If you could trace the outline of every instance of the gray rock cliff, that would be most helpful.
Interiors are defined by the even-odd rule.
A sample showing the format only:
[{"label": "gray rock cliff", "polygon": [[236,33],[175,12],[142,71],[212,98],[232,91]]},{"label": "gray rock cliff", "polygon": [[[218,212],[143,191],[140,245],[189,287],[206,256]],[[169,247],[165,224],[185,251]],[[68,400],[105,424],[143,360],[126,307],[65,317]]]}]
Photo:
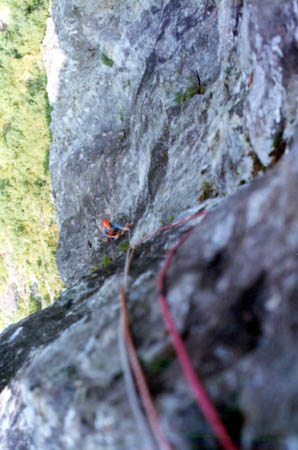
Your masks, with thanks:
[{"label": "gray rock cliff", "polygon": [[125,239],[115,248],[104,243],[97,227],[102,218],[134,224],[130,239],[133,244],[171,221],[180,221],[206,208],[208,217],[161,232],[136,247],[129,277],[128,305],[133,335],[161,420],[161,424],[174,449],[218,449],[218,445],[199,410],[185,380],[165,328],[157,300],[156,277],[170,248],[191,228],[195,228],[173,259],[166,281],[170,308],[195,366],[236,444],[245,449],[297,450],[298,446],[297,333],[298,293],[298,137],[297,132],[298,54],[298,1],[218,0],[126,0],[103,0],[96,2],[64,0],[54,1],[43,49],[48,76],[48,95],[53,108],[51,128],[53,135],[50,165],[61,236],[56,260],[67,288],[54,305],[10,327],[0,335],[0,441],[6,450],[139,450],[148,447],[139,434],[128,403],[118,349],[119,291],[123,276]]}]

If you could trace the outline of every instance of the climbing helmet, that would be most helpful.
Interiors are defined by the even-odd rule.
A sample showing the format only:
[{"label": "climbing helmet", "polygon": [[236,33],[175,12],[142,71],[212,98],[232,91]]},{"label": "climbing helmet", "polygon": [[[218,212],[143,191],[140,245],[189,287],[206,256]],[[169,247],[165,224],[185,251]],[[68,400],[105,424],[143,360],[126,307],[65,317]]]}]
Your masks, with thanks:
[{"label": "climbing helmet", "polygon": [[108,229],[112,229],[112,225],[111,222],[105,219],[105,220],[102,221],[101,224],[103,228]]}]

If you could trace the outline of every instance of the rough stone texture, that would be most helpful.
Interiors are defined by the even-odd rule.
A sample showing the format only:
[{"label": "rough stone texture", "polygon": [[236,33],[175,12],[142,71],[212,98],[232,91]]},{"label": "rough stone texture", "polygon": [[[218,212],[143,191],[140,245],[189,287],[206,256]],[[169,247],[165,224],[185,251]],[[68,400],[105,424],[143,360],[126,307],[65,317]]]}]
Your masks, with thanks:
[{"label": "rough stone texture", "polygon": [[[196,227],[173,261],[167,280],[168,295],[172,313],[193,360],[235,441],[244,449],[296,450],[298,446],[297,338],[298,238],[298,138],[293,142],[297,121],[298,63],[298,1],[177,0],[167,1],[103,0],[99,2],[61,0],[54,3],[44,49],[49,80],[48,91],[53,106],[51,168],[60,228],[58,263],[67,288],[55,305],[10,327],[2,333],[0,347],[0,443],[6,450],[139,450],[143,448],[127,401],[118,351],[117,328],[119,313],[119,290],[125,258],[121,251],[103,244],[97,231],[96,221],[106,217],[122,222],[134,222],[132,242],[154,231],[167,221],[187,218],[204,207],[212,212]],[[169,248],[197,221],[160,233],[136,249],[129,280],[129,309],[135,342],[144,365],[165,432],[176,450],[217,449],[217,445],[195,404],[172,349],[156,299],[156,276]],[[106,269],[99,268],[105,254],[113,257],[113,263]],[[202,81],[199,91],[197,73]]]},{"label": "rough stone texture", "polygon": [[[297,122],[297,26],[296,0],[287,0],[283,6],[279,1],[264,2],[227,0],[216,2],[212,0],[156,1],[116,1],[88,2],[76,0],[65,0],[55,3],[45,42],[45,59],[49,77],[48,90],[54,110],[52,116],[53,144],[51,150],[51,170],[60,226],[60,242],[58,252],[58,266],[66,284],[70,285],[83,274],[88,274],[103,252],[97,233],[96,219],[107,216],[115,220],[136,222],[135,238],[156,229],[162,220],[177,216],[182,210],[197,206],[207,181],[221,197],[230,193],[280,157],[290,141]],[[178,92],[184,93],[198,84],[197,73],[206,90],[179,104],[174,103]],[[103,55],[110,59],[112,67],[102,62]]]},{"label": "rough stone texture", "polygon": [[211,375],[227,368],[231,368],[222,378],[225,394],[237,395],[241,411],[245,419],[243,430],[243,443],[250,443],[255,436],[270,436],[284,439],[284,444],[291,433],[298,438],[297,428],[298,412],[297,360],[295,356],[297,344],[298,290],[298,229],[297,225],[298,159],[298,141],[294,153],[280,166],[228,201],[207,217],[178,252],[169,275],[169,301],[174,312],[184,294],[187,284],[187,296],[190,300],[189,311],[184,320],[184,329],[188,330],[189,348],[200,372]]}]

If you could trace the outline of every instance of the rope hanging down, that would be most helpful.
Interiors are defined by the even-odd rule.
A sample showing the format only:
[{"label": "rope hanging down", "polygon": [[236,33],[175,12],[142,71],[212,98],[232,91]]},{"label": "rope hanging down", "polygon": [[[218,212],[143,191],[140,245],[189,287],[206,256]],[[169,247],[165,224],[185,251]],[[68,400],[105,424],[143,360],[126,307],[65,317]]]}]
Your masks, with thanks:
[{"label": "rope hanging down", "polygon": [[[165,288],[165,278],[173,257],[177,250],[186,240],[191,235],[191,229],[176,245],[168,255],[165,263],[158,277],[157,284],[162,314],[170,335],[184,374],[190,386],[194,393],[197,403],[221,445],[224,450],[237,450],[220,419],[216,410],[205,390],[194,369],[191,361],[176,327],[170,312],[166,297]],[[130,331],[126,303],[125,291],[129,269],[135,247],[160,232],[190,221],[198,217],[206,216],[208,212],[200,212],[192,217],[164,227],[149,235],[132,245],[127,254],[125,267],[124,278],[121,288],[120,296],[121,304],[121,311],[124,335],[128,353],[135,378],[148,420],[150,424],[152,431],[159,445],[162,450],[172,450],[171,446],[163,434],[160,427],[158,417],[146,380],[139,362]]]},{"label": "rope hanging down", "polygon": [[194,393],[197,402],[203,414],[210,425],[215,435],[225,450],[237,450],[227,432],[213,404],[209,398],[204,388],[195,371],[192,363],[184,345],[183,341],[178,332],[169,309],[165,292],[165,278],[173,257],[178,249],[188,238],[193,230],[190,230],[176,245],[169,254],[157,280],[157,286],[159,294],[159,300],[164,320],[170,335],[181,366],[185,376],[190,386]]},{"label": "rope hanging down", "polygon": [[156,450],[156,446],[149,428],[148,422],[144,414],[140,404],[140,399],[137,392],[133,377],[132,370],[130,365],[129,358],[125,341],[123,338],[124,333],[124,329],[121,316],[119,321],[118,332],[118,340],[120,359],[124,377],[125,388],[128,399],[128,402],[134,416],[139,432],[141,438],[144,446],[144,449],[149,450]]},{"label": "rope hanging down", "polygon": [[130,256],[130,248],[127,253],[123,283],[122,283],[120,291],[121,311],[123,328],[125,341],[131,365],[135,379],[149,424],[150,424],[152,431],[159,445],[160,449],[165,450],[173,450],[171,446],[161,430],[158,415],[148,387],[146,379],[138,359],[137,351],[136,351],[130,331],[126,302],[125,289],[127,282],[127,277],[129,270],[130,264],[133,254],[133,248]]}]

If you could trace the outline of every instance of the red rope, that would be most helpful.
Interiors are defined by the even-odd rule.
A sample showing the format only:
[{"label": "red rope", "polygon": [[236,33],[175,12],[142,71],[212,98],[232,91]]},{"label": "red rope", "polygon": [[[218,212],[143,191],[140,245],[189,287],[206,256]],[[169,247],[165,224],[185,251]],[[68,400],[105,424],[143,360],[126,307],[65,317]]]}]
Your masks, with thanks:
[{"label": "red rope", "polygon": [[170,224],[159,229],[151,234],[146,236],[135,243],[134,244],[133,243],[131,248],[133,248],[149,239],[155,235],[163,231],[165,231],[172,228],[177,226],[188,222],[195,219],[196,218],[204,216],[208,214],[208,212],[204,211],[199,213],[189,218]]},{"label": "red rope", "polygon": [[196,215],[173,224],[170,224],[143,238],[139,241],[131,246],[127,254],[124,272],[124,276],[120,291],[121,313],[123,326],[123,330],[126,346],[134,376],[144,408],[149,423],[153,433],[159,445],[162,450],[172,450],[172,447],[163,433],[160,426],[157,412],[147,384],[146,379],[140,364],[139,363],[137,354],[131,334],[130,329],[127,308],[127,304],[125,292],[129,270],[135,247],[160,232],[174,227],[181,224],[185,223],[197,217],[208,214],[205,212],[201,212]]},{"label": "red rope", "polygon": [[164,320],[171,336],[174,347],[186,378],[190,386],[193,391],[198,404],[201,410],[221,445],[226,450],[237,450],[226,430],[216,410],[208,396],[204,388],[195,371],[189,356],[186,350],[183,342],[178,332],[169,309],[165,293],[165,279],[173,257],[177,250],[188,238],[192,230],[191,230],[182,238],[170,252],[160,273],[157,280],[157,284],[159,295],[159,300]]},{"label": "red rope", "polygon": [[[168,305],[165,293],[165,279],[173,257],[176,251],[186,240],[190,236],[191,230],[178,242],[168,255],[165,263],[157,279],[157,285],[159,293],[159,300],[164,320],[171,336],[173,343],[175,349],[183,371],[195,396],[196,400],[206,419],[224,450],[237,450],[226,430],[214,406],[197,375],[181,338],[177,330]],[[166,226],[143,238],[131,246],[132,253],[127,258],[127,262],[125,270],[124,282],[121,287],[121,291],[120,295],[125,339],[130,359],[134,374],[146,413],[149,422],[156,438],[161,448],[167,450],[172,448],[163,434],[160,428],[158,416],[144,375],[141,367],[138,361],[137,353],[130,332],[126,305],[125,288],[126,280],[133,253],[135,247],[158,233],[187,222],[201,216],[206,216],[208,212],[200,212],[194,216]]]},{"label": "red rope", "polygon": [[133,253],[133,250],[131,255],[127,254],[124,279],[120,291],[121,311],[123,323],[124,335],[131,365],[138,388],[147,417],[154,435],[159,445],[162,450],[173,450],[172,447],[163,433],[160,427],[158,415],[147,384],[146,379],[138,359],[138,357],[130,331],[126,301],[125,289],[126,279]]}]

